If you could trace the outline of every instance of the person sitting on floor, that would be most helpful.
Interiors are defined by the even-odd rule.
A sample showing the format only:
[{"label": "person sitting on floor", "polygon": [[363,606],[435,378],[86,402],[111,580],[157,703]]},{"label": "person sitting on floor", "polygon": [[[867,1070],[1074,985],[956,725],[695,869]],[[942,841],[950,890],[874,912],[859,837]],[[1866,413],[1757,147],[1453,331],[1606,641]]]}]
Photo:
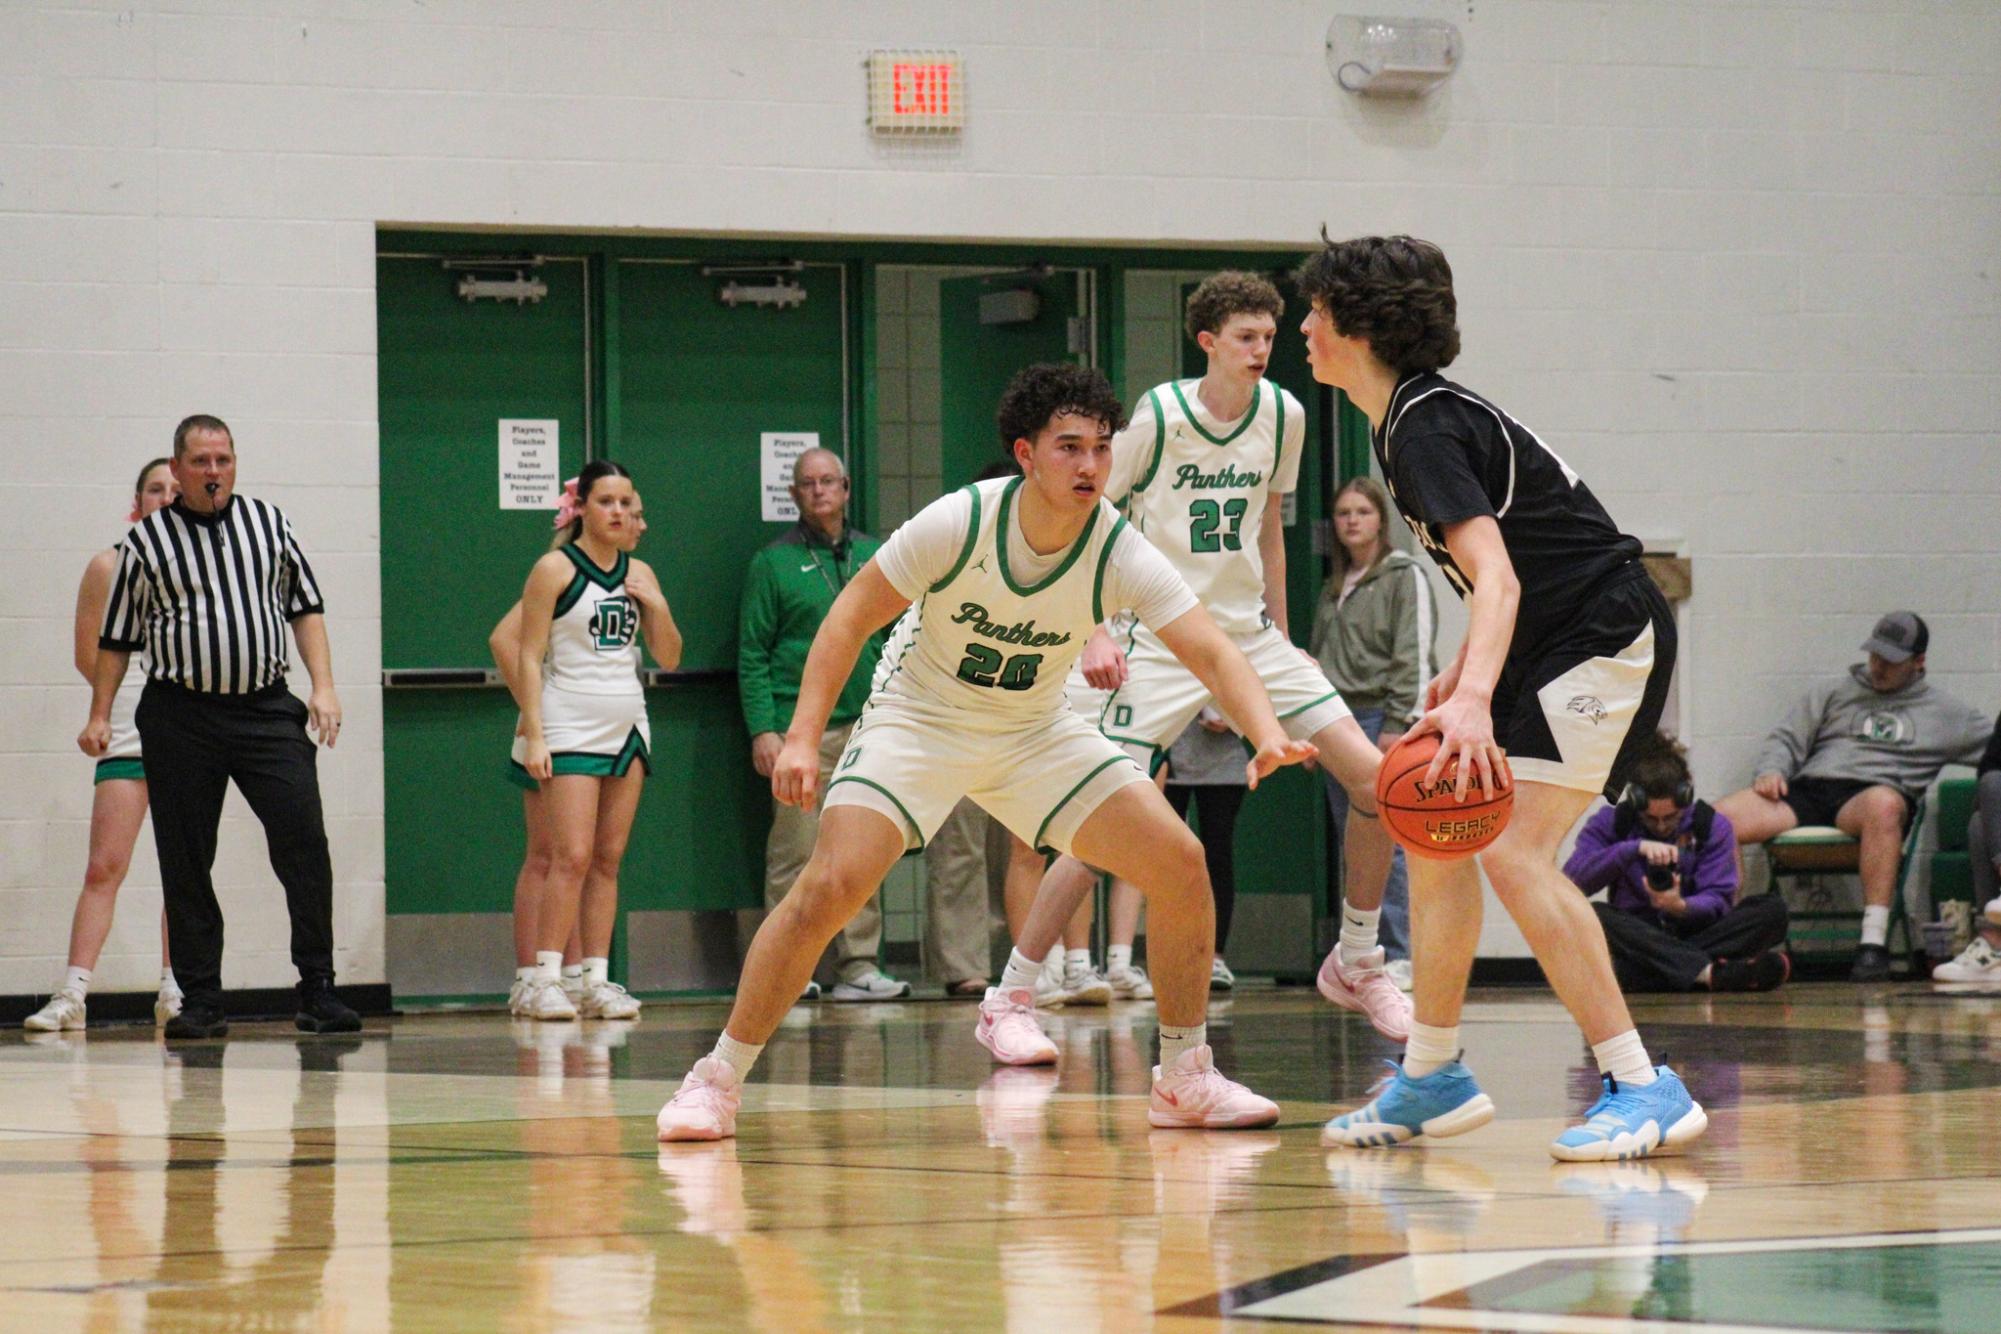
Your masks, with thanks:
[{"label": "person sitting on floor", "polygon": [[1620,984],[1625,991],[1767,991],[1782,985],[1791,972],[1784,948],[1789,917],[1783,898],[1769,893],[1736,902],[1739,887],[1734,832],[1728,819],[1694,796],[1692,777],[1682,748],[1666,735],[1655,733],[1633,766],[1630,784],[1618,805],[1601,808],[1585,823],[1564,872],[1587,894],[1610,888],[1607,900],[1593,904],[1602,923]]},{"label": "person sitting on floor", "polygon": [[1863,647],[1868,661],[1811,690],[1769,736],[1755,764],[1753,785],[1718,800],[1717,810],[1729,819],[1741,844],[1764,843],[1795,827],[1831,825],[1859,840],[1859,869],[1864,901],[1860,940],[1850,978],[1858,982],[1882,981],[1889,976],[1888,926],[1898,882],[1904,838],[1918,799],[1947,763],[1974,763],[1989,735],[1985,716],[1924,679],[1930,631],[1921,617],[1910,611],[1892,611],[1881,618]]}]

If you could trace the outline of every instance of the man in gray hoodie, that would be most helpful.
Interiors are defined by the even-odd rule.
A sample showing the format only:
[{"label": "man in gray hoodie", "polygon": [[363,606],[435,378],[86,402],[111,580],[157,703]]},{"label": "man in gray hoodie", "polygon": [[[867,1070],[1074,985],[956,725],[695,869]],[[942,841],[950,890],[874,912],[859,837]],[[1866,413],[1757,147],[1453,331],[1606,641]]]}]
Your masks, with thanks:
[{"label": "man in gray hoodie", "polygon": [[1986,718],[1968,705],[1932,687],[1923,679],[1930,631],[1913,611],[1894,611],[1881,618],[1863,646],[1868,662],[1853,666],[1845,676],[1813,689],[1769,735],[1756,761],[1754,785],[1717,801],[1716,810],[1731,821],[1739,844],[1762,843],[1800,825],[1832,825],[1860,840],[1859,871],[1865,904],[1860,942],[1851,975],[1855,981],[1877,981],[1888,977],[1887,929],[1905,831],[1916,801],[1947,763],[1976,763],[1991,730]]}]

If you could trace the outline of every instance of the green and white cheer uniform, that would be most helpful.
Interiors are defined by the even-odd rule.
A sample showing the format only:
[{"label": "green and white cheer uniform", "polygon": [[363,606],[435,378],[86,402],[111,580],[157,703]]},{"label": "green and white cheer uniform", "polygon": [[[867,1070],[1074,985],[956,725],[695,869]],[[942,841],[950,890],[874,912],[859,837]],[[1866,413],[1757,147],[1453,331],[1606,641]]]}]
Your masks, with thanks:
[{"label": "green and white cheer uniform", "polygon": [[874,558],[885,578],[913,604],[895,626],[878,668],[871,697],[827,788],[825,806],[856,805],[876,810],[904,829],[907,846],[920,848],[966,795],[1032,845],[1066,852],[1074,833],[1111,793],[1146,776],[1120,749],[1067,706],[1065,680],[1094,628],[1112,608],[1131,607],[1147,625],[1166,625],[1198,604],[1171,566],[1102,500],[1069,548],[1039,557],[1023,538],[1016,509],[1021,478],[981,482],[933,502],[896,532]]},{"label": "green and white cheer uniform", "polygon": [[143,650],[136,655],[114,697],[110,711],[110,741],[105,755],[96,761],[94,784],[116,779],[145,779],[140,739],[135,722],[136,708],[150,670],[149,660]]},{"label": "green and white cheer uniform", "polygon": [[[639,606],[624,590],[630,557],[621,552],[611,570],[600,569],[573,543],[560,548],[573,564],[573,578],[556,602],[543,669],[542,711],[543,733],[557,775],[624,776],[635,761],[650,774],[650,732],[640,674]],[[531,789],[537,786],[525,769],[525,738],[515,736],[510,771],[516,782]]]},{"label": "green and white cheer uniform", "polygon": [[[1306,423],[1299,402],[1280,387],[1261,380],[1246,413],[1234,423],[1217,423],[1198,400],[1196,379],[1158,385],[1137,405],[1131,425],[1114,439],[1113,473],[1106,497],[1122,504],[1128,519],[1166,557],[1261,677],[1277,715],[1293,739],[1308,738],[1351,712],[1316,663],[1271,624],[1264,611],[1265,585],[1259,539],[1270,497],[1291,493],[1297,484]],[[1152,768],[1213,697],[1141,621],[1123,613],[1113,620],[1114,638],[1128,658],[1128,679],[1114,691],[1091,693],[1079,680],[1079,703],[1097,705],[1096,719],[1106,734]]]}]

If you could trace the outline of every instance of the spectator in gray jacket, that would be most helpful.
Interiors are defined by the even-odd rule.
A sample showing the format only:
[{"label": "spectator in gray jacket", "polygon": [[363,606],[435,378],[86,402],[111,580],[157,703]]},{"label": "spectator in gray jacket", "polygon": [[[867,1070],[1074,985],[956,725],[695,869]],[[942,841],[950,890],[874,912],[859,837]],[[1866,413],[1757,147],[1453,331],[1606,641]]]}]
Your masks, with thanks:
[{"label": "spectator in gray jacket", "polygon": [[1878,981],[1889,976],[1887,930],[1905,830],[1917,801],[1946,764],[1978,761],[1991,729],[1975,709],[1932,687],[1923,679],[1930,632],[1921,617],[1910,611],[1894,611],[1881,618],[1863,647],[1869,658],[1842,677],[1812,690],[1768,737],[1756,763],[1754,785],[1719,800],[1717,810],[1731,821],[1739,844],[1762,843],[1800,825],[1832,825],[1860,840],[1860,872],[1864,901],[1861,938],[1851,975],[1855,981]]},{"label": "spectator in gray jacket", "polygon": [[[1340,488],[1334,500],[1334,567],[1320,594],[1310,641],[1312,652],[1366,734],[1386,753],[1423,713],[1424,687],[1436,672],[1436,604],[1426,572],[1412,556],[1391,547],[1388,536],[1389,499],[1380,483],[1369,477],[1354,477]],[[1408,873],[1402,850],[1394,851],[1379,928],[1393,978],[1409,989]],[[1326,791],[1337,841],[1347,814],[1347,793],[1328,775]],[[1330,906],[1338,916],[1340,896],[1330,894]]]}]

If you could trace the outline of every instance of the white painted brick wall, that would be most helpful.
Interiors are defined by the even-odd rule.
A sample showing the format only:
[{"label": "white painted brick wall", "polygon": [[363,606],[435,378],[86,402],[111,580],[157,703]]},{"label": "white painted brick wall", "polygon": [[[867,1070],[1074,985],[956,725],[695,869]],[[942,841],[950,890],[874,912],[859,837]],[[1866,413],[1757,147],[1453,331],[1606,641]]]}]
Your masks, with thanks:
[{"label": "white painted brick wall", "polygon": [[[335,846],[345,976],[382,977],[373,236],[376,223],[1303,245],[1317,228],[1418,231],[1444,243],[1460,276],[1467,348],[1460,372],[1552,439],[1633,528],[1681,536],[1697,561],[1687,685],[1698,776],[1712,790],[1738,783],[1768,721],[1811,679],[1842,668],[1875,613],[1905,603],[1934,616],[1936,679],[1987,706],[2001,694],[2001,621],[1994,604],[2001,224],[2001,17],[1987,0],[1521,0],[1403,4],[1461,24],[1465,67],[1426,104],[1368,103],[1333,89],[1320,49],[1330,7],[1299,0],[969,0],[965,3],[587,0],[554,10],[530,0],[356,6],[216,0],[73,4],[0,4],[0,413],[9,439],[8,529],[0,539],[0,891],[0,994],[42,988],[56,975],[84,846],[89,770],[72,746],[84,695],[65,665],[72,580],[120,524],[128,476],[188,410],[218,411],[239,429],[245,490],[290,506],[326,580],[349,729],[324,769]],[[859,61],[870,46],[935,44],[966,53],[972,121],[959,147],[893,151],[867,141]],[[234,984],[283,984],[282,917],[255,832],[233,806],[223,852]],[[145,984],[158,876],[144,847],[102,971],[108,986]]]}]

